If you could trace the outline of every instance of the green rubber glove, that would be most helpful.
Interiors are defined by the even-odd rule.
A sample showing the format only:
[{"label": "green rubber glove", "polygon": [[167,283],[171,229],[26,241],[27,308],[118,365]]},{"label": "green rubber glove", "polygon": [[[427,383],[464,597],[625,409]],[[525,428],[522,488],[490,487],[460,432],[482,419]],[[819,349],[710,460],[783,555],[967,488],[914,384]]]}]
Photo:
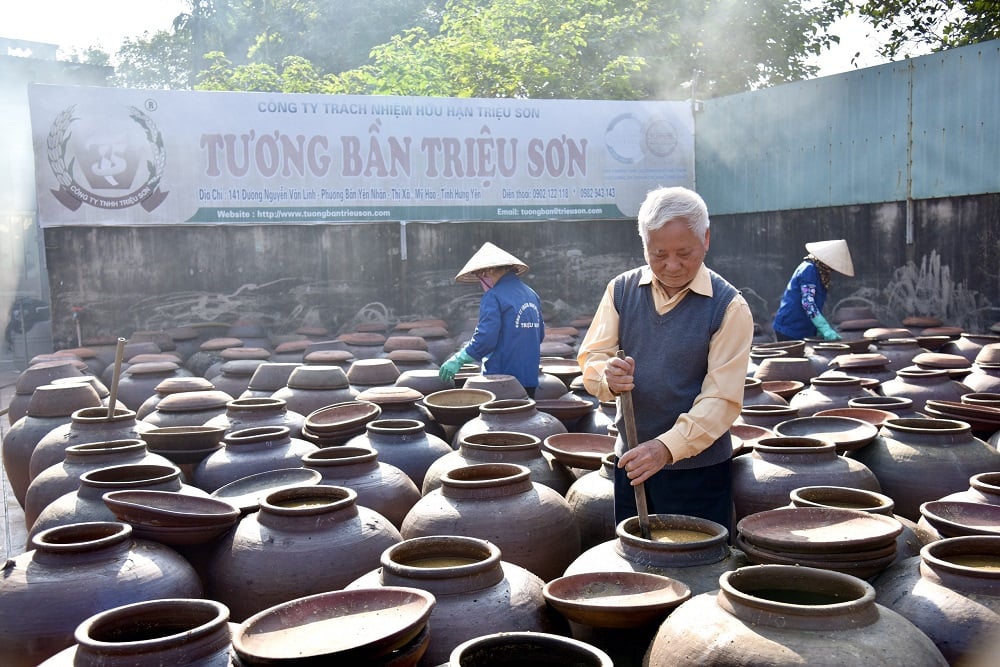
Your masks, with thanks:
[{"label": "green rubber glove", "polygon": [[447,381],[451,381],[463,365],[469,363],[476,363],[476,360],[474,359],[465,352],[465,348],[463,348],[450,357],[440,368],[438,374],[440,379]]},{"label": "green rubber glove", "polygon": [[822,337],[827,341],[837,341],[841,340],[841,336],[835,331],[822,314],[818,314],[814,317],[810,319]]}]

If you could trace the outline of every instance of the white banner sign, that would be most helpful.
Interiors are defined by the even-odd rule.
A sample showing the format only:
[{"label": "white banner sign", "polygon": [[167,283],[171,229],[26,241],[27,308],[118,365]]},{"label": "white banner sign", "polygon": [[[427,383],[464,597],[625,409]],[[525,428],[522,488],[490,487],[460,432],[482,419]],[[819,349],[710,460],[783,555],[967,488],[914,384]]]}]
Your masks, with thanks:
[{"label": "white banner sign", "polygon": [[633,218],[647,191],[662,185],[694,186],[693,117],[688,103],[438,98],[170,91],[32,85],[29,92],[35,151],[39,221],[42,227],[74,225],[257,224],[395,221],[478,221]]}]

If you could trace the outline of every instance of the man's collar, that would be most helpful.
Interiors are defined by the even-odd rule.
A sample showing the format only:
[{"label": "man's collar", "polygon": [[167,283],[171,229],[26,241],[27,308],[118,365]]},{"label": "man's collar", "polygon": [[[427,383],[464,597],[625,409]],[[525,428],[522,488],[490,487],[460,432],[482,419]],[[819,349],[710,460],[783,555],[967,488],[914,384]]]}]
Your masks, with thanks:
[{"label": "man's collar", "polygon": [[[706,296],[711,297],[713,293],[710,273],[703,262],[692,281],[683,289],[689,289],[694,292]],[[651,284],[655,278],[649,266],[645,264],[641,270],[639,284]]]}]

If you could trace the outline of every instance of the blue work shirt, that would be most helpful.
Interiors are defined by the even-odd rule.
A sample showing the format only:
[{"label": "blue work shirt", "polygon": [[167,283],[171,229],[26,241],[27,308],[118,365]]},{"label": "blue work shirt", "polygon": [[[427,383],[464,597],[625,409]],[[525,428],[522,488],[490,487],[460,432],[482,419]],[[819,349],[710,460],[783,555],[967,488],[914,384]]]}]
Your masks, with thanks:
[{"label": "blue work shirt", "polygon": [[540,373],[540,345],[545,335],[539,296],[532,289],[522,282],[514,272],[508,272],[501,277],[493,287],[482,295],[477,326],[465,350],[470,357],[483,360],[483,374],[511,374],[526,388],[537,387]]},{"label": "blue work shirt", "polygon": [[817,329],[810,319],[821,312],[827,298],[827,290],[823,285],[818,268],[811,261],[803,261],[798,266],[788,282],[772,324],[773,330],[793,339],[803,339],[817,336]]}]

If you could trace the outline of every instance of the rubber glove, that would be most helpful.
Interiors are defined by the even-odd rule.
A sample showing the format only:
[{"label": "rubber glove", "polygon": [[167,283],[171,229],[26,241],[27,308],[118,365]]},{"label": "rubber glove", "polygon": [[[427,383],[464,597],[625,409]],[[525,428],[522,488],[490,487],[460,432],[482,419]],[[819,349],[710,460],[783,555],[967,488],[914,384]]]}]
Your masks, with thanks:
[{"label": "rubber glove", "polygon": [[814,317],[810,319],[822,337],[827,341],[837,341],[841,340],[841,336],[835,331],[822,314],[818,314]]},{"label": "rubber glove", "polygon": [[476,360],[470,356],[465,351],[464,347],[443,363],[439,370],[439,378],[446,381],[451,381],[463,365],[469,363],[476,363]]}]

